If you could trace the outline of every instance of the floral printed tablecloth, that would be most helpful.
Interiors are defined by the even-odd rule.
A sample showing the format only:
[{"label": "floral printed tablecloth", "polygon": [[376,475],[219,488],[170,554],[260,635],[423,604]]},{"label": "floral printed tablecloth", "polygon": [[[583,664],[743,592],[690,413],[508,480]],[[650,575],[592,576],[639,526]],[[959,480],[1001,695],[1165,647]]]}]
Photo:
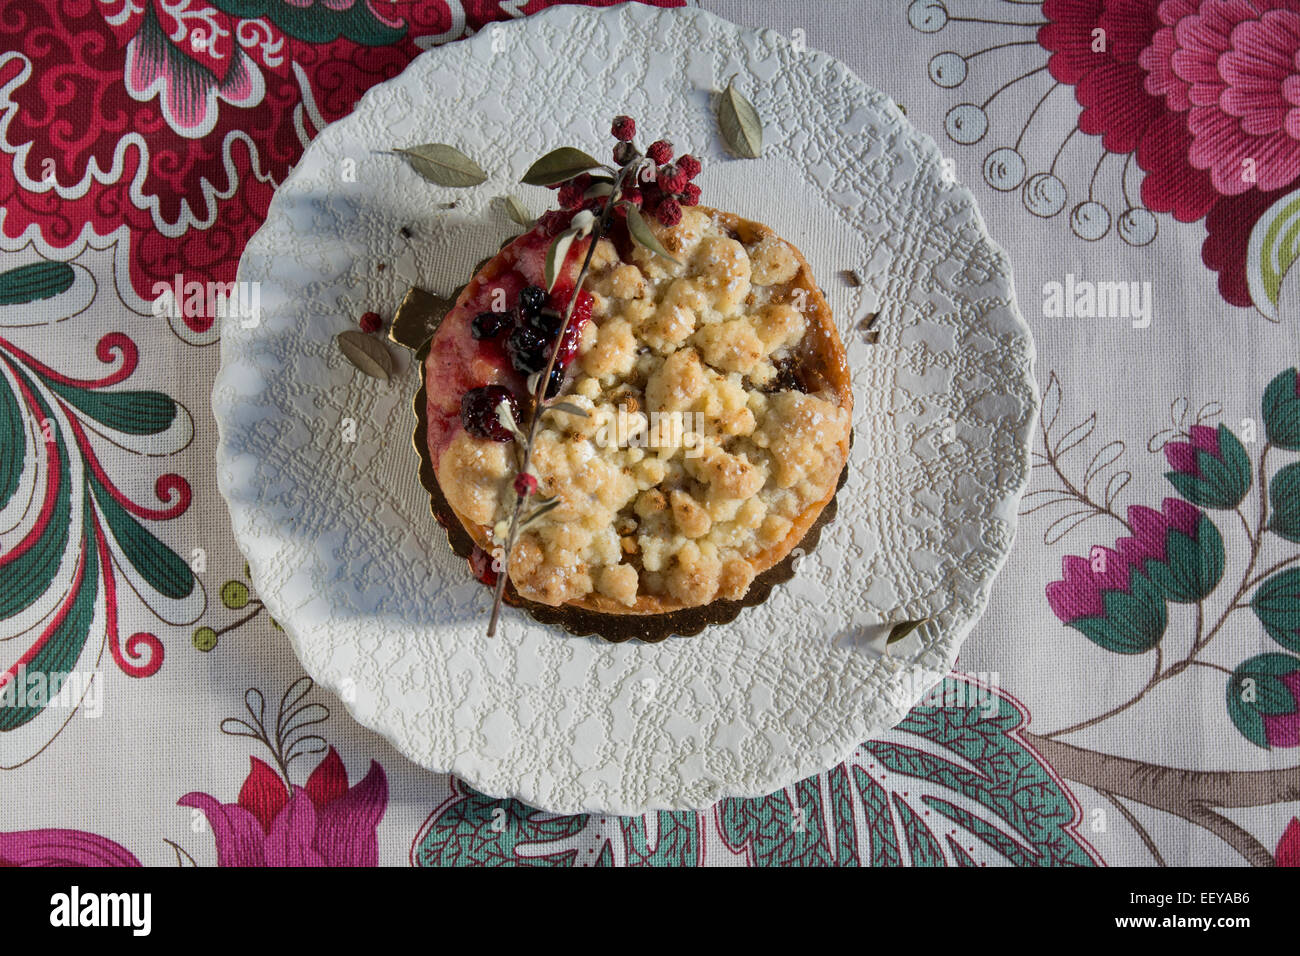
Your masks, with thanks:
[{"label": "floral printed tablecloth", "polygon": [[212,473],[216,434],[208,402],[219,330],[208,309],[156,310],[161,290],[228,281],[273,192],[314,134],[423,50],[549,5],[541,0],[37,0],[0,6],[0,665],[0,863],[29,865],[450,864],[1295,865],[1300,862],[1300,387],[1295,330],[1300,314],[1300,56],[1300,4],[1292,0],[872,0],[808,3],[702,0],[705,9],[834,54],[895,99],[941,146],[1015,264],[1021,308],[1035,332],[1044,408],[1017,544],[955,671],[888,734],[863,744],[848,762],[759,800],[726,800],[710,811],[630,818],[549,815],[416,768],[309,682],[251,586]]}]

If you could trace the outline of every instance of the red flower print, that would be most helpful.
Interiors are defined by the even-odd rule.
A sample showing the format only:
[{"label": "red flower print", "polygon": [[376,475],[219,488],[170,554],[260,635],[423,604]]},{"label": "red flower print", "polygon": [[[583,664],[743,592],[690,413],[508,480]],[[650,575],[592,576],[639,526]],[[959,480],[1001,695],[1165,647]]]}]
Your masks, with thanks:
[{"label": "red flower print", "polygon": [[[1137,59],[1149,43],[1157,25],[1149,0],[1095,0],[1081,3],[1074,0],[1046,0],[1043,13],[1051,22],[1039,29],[1038,43],[1052,53],[1048,65],[1054,79],[1075,86],[1076,98],[1084,110],[1077,123],[1081,132],[1103,136],[1103,144],[1110,152],[1129,153],[1135,149],[1148,126],[1161,110],[1158,99],[1143,93],[1144,74]],[[1093,30],[1106,30],[1106,51],[1093,51]]]},{"label": "red flower print", "polygon": [[1224,555],[1222,537],[1202,510],[1179,498],[1165,498],[1159,511],[1137,505],[1128,509],[1128,525],[1132,534],[1118,539],[1113,549],[1094,545],[1088,557],[1066,556],[1062,562],[1063,578],[1046,586],[1048,604],[1063,623],[1077,630],[1105,650],[1125,654],[1144,653],[1159,644],[1168,622],[1166,601],[1185,603],[1201,600],[1217,583],[1222,573]]},{"label": "red flower print", "polygon": [[1300,78],[1296,77],[1296,55],[1300,48],[1300,13],[1286,8],[1285,0],[1204,0],[1194,8],[1190,0],[1168,0],[1156,11],[1163,25],[1139,59],[1147,73],[1146,90],[1164,98],[1169,109],[1186,113],[1191,139],[1187,156],[1193,168],[1209,171],[1214,190],[1230,196],[1253,189],[1272,190],[1291,183],[1300,172]]},{"label": "red flower print", "polygon": [[68,829],[38,829],[5,833],[0,833],[0,867],[140,867],[138,859],[118,843],[90,832]]},{"label": "red flower print", "polygon": [[[1300,10],[1287,0],[1047,0],[1042,7],[1048,23],[1038,30],[1038,42],[1050,53],[1049,68],[1055,79],[1073,85],[1080,106],[1079,131],[1100,137],[1107,151],[1133,154],[1146,175],[1140,188],[1144,206],[1187,223],[1208,217],[1202,261],[1219,275],[1219,289],[1225,300],[1240,307],[1254,304],[1246,274],[1247,249],[1254,224],[1300,177]],[[1104,31],[1105,50],[1094,49],[1098,30]]]},{"label": "red flower print", "polygon": [[1287,748],[1300,746],[1300,670],[1293,670],[1279,678],[1278,682],[1291,697],[1291,712],[1274,714],[1266,714],[1262,716],[1265,738],[1270,746]]},{"label": "red flower print", "polygon": [[224,804],[208,794],[194,791],[183,796],[178,805],[202,810],[213,829],[219,866],[378,866],[377,826],[385,811],[388,797],[386,776],[381,766],[372,760],[369,771],[361,781],[349,788],[345,767],[333,746],[309,777],[305,787],[287,784],[269,765],[255,757],[235,804]]},{"label": "red flower print", "polygon": [[1300,818],[1293,817],[1283,833],[1278,843],[1274,854],[1277,866],[1282,867],[1300,867]]},{"label": "red flower print", "polygon": [[1203,452],[1217,459],[1221,457],[1217,430],[1206,426],[1196,425],[1189,429],[1190,442],[1168,442],[1163,449],[1170,466],[1176,471],[1196,477],[1201,477],[1201,472],[1197,457],[1198,453]]}]

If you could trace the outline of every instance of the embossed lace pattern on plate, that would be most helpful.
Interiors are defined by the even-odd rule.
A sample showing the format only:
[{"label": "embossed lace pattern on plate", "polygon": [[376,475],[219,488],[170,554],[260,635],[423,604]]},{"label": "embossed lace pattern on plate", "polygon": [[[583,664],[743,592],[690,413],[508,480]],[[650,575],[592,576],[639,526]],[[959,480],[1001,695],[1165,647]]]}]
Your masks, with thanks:
[{"label": "embossed lace pattern on plate", "polygon": [[[477,789],[561,812],[700,808],[726,795],[761,795],[833,765],[863,740],[894,724],[950,668],[1011,545],[1037,404],[1031,337],[1014,304],[1008,261],[989,239],[969,191],[950,181],[934,142],[912,128],[889,100],[827,55],[797,51],[774,31],[749,31],[698,10],[663,11],[632,5],[606,12],[564,6],[421,56],[399,77],[370,91],[350,116],[321,132],[274,198],[267,221],[246,248],[238,278],[261,283],[261,322],[224,326],[213,406],[221,434],[217,477],[259,592],[314,678],[337,693],[356,716],[425,767],[457,773]],[[410,402],[419,374],[404,353],[388,386],[355,372],[332,339],[372,307],[388,316],[411,282],[446,294],[514,230],[498,199],[509,191],[539,214],[555,194],[516,183],[532,159],[562,144],[604,155],[613,113],[635,115],[645,143],[662,135],[704,158],[700,184],[710,204],[768,224],[801,248],[827,293],[853,368],[855,443],[838,516],[790,581],[730,625],[653,645],[572,637],[511,610],[497,639],[485,638],[487,591],[473,581],[430,516],[410,446]],[[427,185],[387,148],[424,142],[452,142],[489,170],[489,182],[470,191]],[[717,133],[712,100],[733,73],[764,119],[766,148],[760,161],[729,158]],[[934,618],[882,656],[887,621]],[[872,312],[879,340],[869,345],[858,322]],[[850,289],[836,274],[851,267],[864,283]]]}]

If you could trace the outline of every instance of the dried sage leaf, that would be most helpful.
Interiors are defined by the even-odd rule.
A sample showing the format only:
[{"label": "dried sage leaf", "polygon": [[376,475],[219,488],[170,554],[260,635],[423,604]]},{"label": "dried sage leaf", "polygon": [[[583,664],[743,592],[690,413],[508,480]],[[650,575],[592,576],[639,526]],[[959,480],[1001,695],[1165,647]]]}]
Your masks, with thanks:
[{"label": "dried sage leaf", "polygon": [[927,623],[932,619],[928,618],[901,622],[893,626],[886,641],[886,647],[900,641],[922,625]]},{"label": "dried sage leaf", "polygon": [[393,370],[392,355],[379,339],[358,330],[346,330],[336,335],[336,342],[344,355],[357,369],[370,376],[388,382]]},{"label": "dried sage leaf", "polygon": [[680,261],[675,258],[663,247],[638,209],[629,204],[626,208],[629,233],[635,241],[653,253],[677,264],[682,265]]},{"label": "dried sage leaf", "polygon": [[423,177],[437,185],[460,188],[478,185],[486,181],[487,175],[473,160],[454,147],[444,144],[425,144],[408,148],[398,148],[394,151],[406,156],[413,169]]},{"label": "dried sage leaf", "polygon": [[880,330],[874,327],[879,316],[879,313],[869,313],[858,322],[856,327],[864,344],[875,344],[879,341]]},{"label": "dried sage leaf", "polygon": [[505,195],[503,199],[503,204],[510,219],[527,229],[534,225],[535,220],[519,200],[512,195]]},{"label": "dried sage leaf", "polygon": [[578,235],[578,231],[571,229],[561,234],[554,239],[548,249],[544,266],[544,275],[547,291],[552,290],[558,278],[559,271],[562,267],[573,243]]},{"label": "dried sage leaf", "polygon": [[762,150],[763,126],[757,112],[748,99],[735,89],[733,75],[719,101],[718,118],[721,131],[728,146],[737,155],[748,158],[759,158]]},{"label": "dried sage leaf", "polygon": [[602,165],[599,161],[579,149],[568,147],[561,147],[545,155],[532,164],[522,177],[521,182],[529,185],[548,186],[563,182],[581,173]]}]

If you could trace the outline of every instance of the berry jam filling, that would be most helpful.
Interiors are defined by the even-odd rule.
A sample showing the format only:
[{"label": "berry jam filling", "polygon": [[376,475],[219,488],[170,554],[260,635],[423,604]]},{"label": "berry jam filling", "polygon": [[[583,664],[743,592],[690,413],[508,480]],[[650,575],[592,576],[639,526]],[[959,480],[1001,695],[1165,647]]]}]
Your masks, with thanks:
[{"label": "berry jam filling", "polygon": [[474,577],[484,584],[490,587],[495,587],[497,583],[497,572],[492,568],[493,560],[491,555],[476,545],[473,549],[468,560]]},{"label": "berry jam filling", "polygon": [[490,385],[469,390],[461,399],[461,421],[466,431],[473,436],[497,442],[507,442],[512,440],[513,434],[500,420],[497,409],[502,403],[506,404],[515,421],[519,420],[519,404],[513,394],[504,386]]},{"label": "berry jam filling", "polygon": [[[557,356],[557,367],[566,368],[576,357],[581,340],[584,326],[590,321],[593,301],[591,295],[581,289]],[[556,290],[551,297],[551,309],[562,315],[563,311],[568,305],[571,290]]]}]

